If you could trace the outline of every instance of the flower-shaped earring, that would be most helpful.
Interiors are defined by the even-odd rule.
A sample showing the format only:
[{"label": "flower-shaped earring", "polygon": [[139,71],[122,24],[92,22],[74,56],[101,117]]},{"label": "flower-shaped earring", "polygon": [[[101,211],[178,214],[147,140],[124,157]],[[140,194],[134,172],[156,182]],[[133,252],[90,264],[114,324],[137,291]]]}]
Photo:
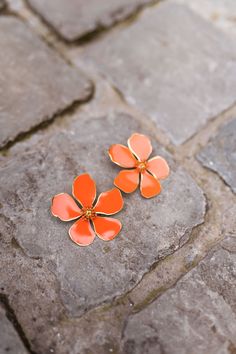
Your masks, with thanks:
[{"label": "flower-shaped earring", "polygon": [[54,216],[64,221],[78,220],[73,224],[69,230],[69,234],[72,240],[77,244],[81,246],[86,246],[91,244],[95,238],[95,234],[104,241],[108,241],[114,239],[120,231],[122,226],[119,220],[112,218],[102,216],[117,214],[123,207],[123,199],[120,190],[127,193],[135,191],[138,186],[140,181],[140,188],[142,196],[146,198],[150,198],[158,195],[161,191],[161,186],[159,180],[167,178],[169,174],[169,168],[167,162],[162,157],[158,156],[148,159],[152,151],[152,146],[148,137],[142,134],[134,133],[128,140],[128,147],[118,144],[110,146],[109,155],[112,161],[122,167],[127,168],[118,174],[114,181],[116,188],[100,194],[96,202],[96,185],[93,179],[87,173],[77,176],[73,183],[72,194],[82,207],[79,207],[72,197],[66,193],[62,193],[55,196],[52,201],[51,211]]},{"label": "flower-shaped earring", "polygon": [[[51,211],[54,216],[59,218],[63,221],[69,221],[78,219],[71,227],[69,230],[69,234],[72,240],[77,244],[81,246],[86,246],[92,243],[95,237],[95,234],[104,241],[108,241],[114,239],[120,231],[122,226],[119,220],[112,218],[102,216],[105,215],[112,215],[118,213],[123,207],[123,199],[120,191],[116,188],[100,194],[94,206],[94,202],[96,197],[96,184],[89,174],[82,174],[75,179],[73,183],[72,193],[74,197],[80,204],[81,209],[68,193],[62,193],[55,196],[52,201]],[[94,231],[92,228],[93,224]]]},{"label": "flower-shaped earring", "polygon": [[128,147],[118,144],[112,145],[109,150],[109,155],[112,161],[121,167],[129,169],[120,171],[114,181],[115,186],[126,193],[131,193],[135,191],[139,184],[139,179],[141,179],[140,186],[141,195],[146,198],[150,198],[158,195],[161,191],[161,185],[159,180],[167,178],[169,174],[169,167],[166,161],[162,157],[158,156],[148,159],[152,152],[152,146],[149,138],[143,134],[134,133],[128,140]]}]

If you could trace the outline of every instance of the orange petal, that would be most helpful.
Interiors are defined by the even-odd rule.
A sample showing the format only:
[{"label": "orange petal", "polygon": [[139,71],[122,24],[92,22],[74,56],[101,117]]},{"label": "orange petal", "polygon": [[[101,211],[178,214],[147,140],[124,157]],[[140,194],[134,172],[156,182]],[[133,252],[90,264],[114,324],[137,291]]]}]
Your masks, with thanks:
[{"label": "orange petal", "polygon": [[120,231],[122,227],[122,226],[119,220],[113,218],[101,217],[97,216],[92,220],[93,222],[94,228],[96,233],[98,237],[105,241],[108,241],[114,239]]},{"label": "orange petal", "polygon": [[140,185],[141,195],[146,198],[150,198],[155,196],[159,194],[161,191],[161,186],[159,182],[155,177],[151,175],[146,171],[144,171],[141,175],[141,183]]},{"label": "orange petal", "polygon": [[72,192],[74,196],[79,202],[83,207],[90,207],[92,206],[96,196],[96,185],[94,181],[90,176],[89,174],[85,173],[86,174],[82,174],[75,178],[73,185]]},{"label": "orange petal", "polygon": [[136,159],[135,158],[129,149],[125,146],[118,144],[114,144],[116,145],[112,145],[109,149],[109,155],[112,161],[113,162],[122,167],[129,168],[135,167],[136,163]]},{"label": "orange petal", "polygon": [[135,191],[138,185],[139,181],[139,173],[136,169],[134,170],[124,170],[120,172],[117,176],[114,181],[115,186],[122,190],[123,192],[127,193],[131,193]]},{"label": "orange petal", "polygon": [[116,188],[113,189],[108,191],[100,194],[98,198],[97,202],[95,206],[95,212],[102,214],[104,214],[111,215],[119,212],[123,207],[123,199],[120,191]]},{"label": "orange petal", "polygon": [[152,146],[150,140],[147,136],[141,134],[135,133],[131,135],[131,136],[128,140],[128,145],[130,149],[133,153],[138,159],[140,161],[146,161],[150,155],[152,151]]},{"label": "orange petal", "polygon": [[148,171],[152,173],[157,179],[164,179],[168,177],[169,173],[169,167],[165,159],[159,156],[156,156],[148,161],[148,163],[147,167]]},{"label": "orange petal", "polygon": [[51,210],[51,211],[54,216],[59,218],[63,221],[68,221],[73,220],[79,217],[82,213],[80,208],[79,207],[70,195],[66,193],[62,193],[53,197],[52,201]]},{"label": "orange petal", "polygon": [[86,219],[81,218],[73,224],[69,230],[69,234],[71,239],[77,244],[81,246],[85,246],[90,245],[93,241],[95,237],[95,234],[91,226],[89,221]]}]

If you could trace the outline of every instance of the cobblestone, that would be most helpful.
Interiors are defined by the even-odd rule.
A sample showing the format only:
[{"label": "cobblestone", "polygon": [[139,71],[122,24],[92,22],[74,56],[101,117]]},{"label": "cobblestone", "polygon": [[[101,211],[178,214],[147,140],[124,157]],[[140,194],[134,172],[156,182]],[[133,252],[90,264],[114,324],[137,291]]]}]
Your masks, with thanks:
[{"label": "cobblestone", "polygon": [[236,118],[219,130],[218,135],[213,139],[209,143],[198,155],[198,159],[202,162],[203,165],[216,172],[223,178],[226,183],[230,186],[234,193],[236,193]]},{"label": "cobblestone", "polygon": [[[13,222],[16,228],[12,230],[12,235],[30,257],[40,257],[51,260],[54,264],[54,272],[60,283],[61,296],[65,305],[73,315],[80,315],[87,309],[109,300],[130,290],[157,260],[171,253],[187,240],[193,227],[204,221],[205,203],[202,191],[180,167],[174,167],[172,175],[164,185],[164,190],[161,196],[145,203],[138,192],[126,198],[129,202],[119,216],[124,226],[121,234],[115,241],[107,244],[98,239],[90,247],[80,248],[72,243],[67,233],[69,227],[49,216],[50,197],[64,191],[70,193],[72,181],[76,175],[88,171],[97,181],[100,191],[112,188],[112,182],[118,170],[110,162],[106,152],[110,144],[114,143],[114,125],[116,130],[116,142],[125,143],[132,132],[143,130],[131,116],[116,114],[98,118],[76,117],[66,130],[58,130],[33,144],[31,140],[26,146],[26,150],[4,163],[1,174],[1,189],[2,213]],[[165,154],[154,142],[155,153]]]},{"label": "cobblestone", "polygon": [[[181,0],[163,1],[158,4],[156,0],[123,0],[99,1],[92,0],[85,4],[80,0],[64,1],[6,0],[7,6],[0,16],[0,230],[0,352],[22,353],[91,354],[207,354],[232,354],[236,351],[235,262],[236,247],[235,142],[236,122],[235,118],[236,54],[234,17],[235,7],[234,0]],[[141,132],[150,136],[153,144],[153,155],[161,154],[170,164],[171,176],[163,182],[163,191],[156,199],[144,200],[138,191],[131,195],[124,195],[125,207],[117,216],[124,226],[117,239],[106,243],[97,238],[90,247],[80,248],[69,239],[68,230],[72,223],[63,223],[50,214],[51,197],[60,192],[71,193],[72,181],[80,173],[89,172],[97,182],[98,193],[113,188],[113,180],[121,168],[111,163],[106,151],[111,143],[125,143],[132,132]]]},{"label": "cobblestone", "polygon": [[[0,213],[1,234],[0,235],[0,292],[2,296],[8,299],[9,304],[22,328],[22,330],[29,342],[32,349],[38,353],[44,353],[55,347],[55,342],[61,339],[55,336],[57,326],[60,321],[65,315],[65,311],[60,299],[58,292],[58,283],[51,270],[51,262],[44,262],[39,258],[28,258],[19,246],[16,239],[12,237],[12,233],[16,232],[17,227],[11,220],[6,218]],[[61,353],[65,353],[63,346]],[[63,345],[59,341],[59,346]],[[13,351],[14,354],[19,352]]]},{"label": "cobblestone", "polygon": [[110,1],[103,0],[99,0],[99,7],[96,0],[85,2],[82,0],[70,0],[69,2],[65,0],[53,1],[49,3],[45,0],[28,0],[34,10],[38,13],[51,25],[55,28],[57,32],[67,40],[72,41],[84,36],[92,32],[107,28],[120,21],[125,19],[138,11],[138,9],[145,5],[153,2],[153,0],[129,0],[129,3],[125,0],[108,0]]},{"label": "cobblestone", "polygon": [[129,26],[118,29],[85,47],[83,51],[75,49],[78,56],[83,55],[84,61],[107,76],[110,81],[117,87],[125,97],[127,101],[151,117],[158,127],[164,131],[174,144],[180,144],[184,142],[197,132],[205,123],[230,106],[235,102],[236,74],[236,62],[234,58],[236,53],[236,43],[186,7],[168,2],[163,2],[158,6],[145,10],[140,18]]},{"label": "cobblestone", "polygon": [[77,101],[84,101],[91,95],[92,89],[91,84],[85,76],[65,63],[56,53],[45,44],[20,21],[13,17],[3,15],[0,19],[0,66],[2,68],[0,79],[0,120],[1,124],[0,139],[0,148],[14,140],[17,136],[50,119],[55,115]]},{"label": "cobblestone", "polygon": [[129,318],[124,334],[124,347],[123,352],[132,354],[153,353],[157,354],[165,352],[175,354],[195,353],[204,354],[206,353],[213,354],[217,353],[224,354],[234,353],[236,346],[235,334],[236,332],[236,309],[234,300],[236,295],[236,277],[234,264],[236,260],[235,244],[235,237],[227,237],[222,243],[213,250],[199,266],[190,272],[180,280],[174,288],[169,290],[163,295],[144,310],[136,314]]}]

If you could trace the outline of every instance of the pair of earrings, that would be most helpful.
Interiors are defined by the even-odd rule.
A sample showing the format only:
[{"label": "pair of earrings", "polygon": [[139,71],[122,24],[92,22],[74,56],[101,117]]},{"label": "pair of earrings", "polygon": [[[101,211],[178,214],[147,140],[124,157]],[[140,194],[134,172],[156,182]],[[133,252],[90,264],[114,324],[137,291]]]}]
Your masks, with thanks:
[{"label": "pair of earrings", "polygon": [[53,215],[63,221],[70,221],[78,219],[71,227],[69,231],[70,238],[79,246],[87,246],[92,243],[96,235],[101,239],[105,241],[109,241],[115,238],[121,230],[122,226],[120,221],[114,218],[103,216],[105,215],[109,216],[117,213],[122,210],[124,202],[120,190],[126,193],[131,193],[135,191],[140,183],[140,187],[141,195],[145,198],[151,198],[157,195],[161,192],[161,185],[159,180],[167,178],[169,174],[169,167],[166,161],[162,157],[158,156],[148,159],[152,152],[152,146],[149,138],[142,134],[134,133],[128,140],[128,147],[120,144],[112,145],[109,150],[109,155],[112,162],[124,168],[117,176],[114,181],[115,188],[100,194],[96,202],[96,185],[94,180],[87,173],[82,174],[75,178],[72,188],[72,196],[80,203],[81,208],[68,193],[57,194],[52,200],[51,211]]}]

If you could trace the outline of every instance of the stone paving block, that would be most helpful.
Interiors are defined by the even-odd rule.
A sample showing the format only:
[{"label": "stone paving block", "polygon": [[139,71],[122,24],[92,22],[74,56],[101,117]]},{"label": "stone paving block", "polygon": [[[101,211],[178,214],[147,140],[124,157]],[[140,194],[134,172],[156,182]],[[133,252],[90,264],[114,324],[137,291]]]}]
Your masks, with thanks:
[{"label": "stone paving block", "polygon": [[169,290],[145,309],[129,318],[124,333],[124,353],[135,354],[159,354],[163,353],[172,354],[231,354],[235,352],[236,348],[236,308],[235,304],[236,292],[236,274],[235,270],[236,252],[236,237],[228,237],[208,255],[206,259],[201,262],[198,267],[191,271],[179,281],[175,287]]},{"label": "stone paving block", "polygon": [[0,66],[1,70],[0,81],[0,122],[1,126],[0,135],[0,147],[15,139],[20,134],[49,119],[72,104],[73,102],[87,100],[92,90],[91,84],[83,74],[74,69],[64,62],[58,54],[52,50],[20,21],[13,17],[3,15],[0,19]]},{"label": "stone paving block", "polygon": [[60,350],[55,353],[66,353],[71,351],[64,350],[68,343],[62,346],[61,339],[58,333],[58,324],[64,316],[65,310],[60,299],[58,289],[58,282],[50,269],[50,261],[45,262],[40,258],[31,258],[27,257],[18,244],[16,239],[12,238],[12,234],[16,232],[17,226],[13,223],[1,213],[1,203],[0,206],[0,222],[1,226],[0,237],[0,296],[7,298],[9,306],[13,310],[25,336],[28,340],[33,353],[43,354],[48,352],[53,353],[52,349],[56,346],[55,342],[59,343]]},{"label": "stone paving block", "polygon": [[72,41],[77,39],[89,33],[99,30],[107,28],[137,12],[142,7],[147,4],[154,2],[154,0],[108,0],[110,1],[102,0],[91,0],[88,2],[81,0],[51,0],[50,2],[46,0],[28,0],[28,2],[35,11],[42,16],[42,18],[52,26],[53,26],[58,33],[67,40]]},{"label": "stone paving block", "polygon": [[92,117],[76,114],[66,123],[57,127],[52,126],[50,131],[34,135],[30,140],[16,145],[11,150],[12,157],[8,157],[1,163],[0,186],[1,212],[14,226],[9,231],[9,236],[14,238],[29,257],[40,257],[45,261],[49,260],[53,264],[51,268],[59,282],[61,299],[71,315],[80,315],[85,311],[106,301],[111,301],[114,297],[125,293],[135,285],[157,260],[173,252],[187,241],[193,227],[203,222],[205,211],[205,199],[201,190],[187,173],[180,167],[176,167],[171,161],[171,157],[153,141],[154,153],[165,156],[171,164],[173,169],[172,174],[168,180],[164,181],[164,191],[159,197],[148,201],[143,199],[138,192],[125,198],[125,208],[118,216],[123,224],[122,232],[113,242],[105,243],[97,238],[91,246],[85,248],[75,245],[69,238],[68,233],[69,225],[61,222],[50,215],[50,205],[51,197],[63,191],[71,194],[71,185],[75,176],[86,171],[92,175],[97,182],[98,191],[104,191],[112,188],[112,182],[119,169],[108,159],[107,150],[112,143],[125,143],[132,132],[145,130],[133,117],[120,113],[112,114],[102,117]]},{"label": "stone paving block", "polygon": [[10,321],[7,318],[5,310],[1,304],[0,305],[0,353],[3,354],[7,353],[12,354],[27,354],[28,352],[24,347],[23,343],[22,342]]},{"label": "stone paving block", "polygon": [[167,1],[145,10],[138,20],[126,27],[119,28],[104,36],[85,47],[83,52],[79,49],[72,49],[71,54],[75,61],[82,56],[86,64],[106,75],[109,79],[121,92],[129,103],[135,105],[140,110],[151,117],[159,128],[165,132],[174,144],[180,144],[184,142],[197,132],[206,122],[226,109],[236,101],[236,42],[185,6],[173,3]]},{"label": "stone paving block", "polygon": [[176,2],[184,4],[189,6],[193,10],[206,19],[210,21],[215,25],[229,34],[235,36],[236,34],[236,28],[235,24],[236,18],[236,4],[235,0],[217,0],[213,1],[205,0],[175,0]]},{"label": "stone paving block", "polygon": [[218,173],[223,179],[231,188],[234,193],[236,193],[236,119],[235,119],[218,130],[218,135],[213,139],[209,143],[206,147],[201,150],[197,157],[204,166]]}]

